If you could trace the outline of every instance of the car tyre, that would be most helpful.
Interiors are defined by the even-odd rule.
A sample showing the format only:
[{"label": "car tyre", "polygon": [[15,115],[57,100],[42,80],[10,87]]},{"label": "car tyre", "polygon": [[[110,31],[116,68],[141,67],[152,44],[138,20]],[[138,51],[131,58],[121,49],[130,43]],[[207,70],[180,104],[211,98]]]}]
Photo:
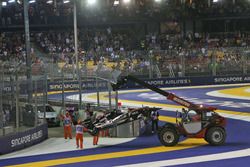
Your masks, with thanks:
[{"label": "car tyre", "polygon": [[220,127],[213,127],[209,129],[206,134],[205,139],[210,145],[216,146],[223,145],[225,143],[226,137],[226,133],[224,129]]},{"label": "car tyre", "polygon": [[167,146],[174,146],[178,143],[179,139],[179,135],[177,133],[176,129],[169,127],[165,128],[162,128],[158,134],[159,139],[162,145]]}]

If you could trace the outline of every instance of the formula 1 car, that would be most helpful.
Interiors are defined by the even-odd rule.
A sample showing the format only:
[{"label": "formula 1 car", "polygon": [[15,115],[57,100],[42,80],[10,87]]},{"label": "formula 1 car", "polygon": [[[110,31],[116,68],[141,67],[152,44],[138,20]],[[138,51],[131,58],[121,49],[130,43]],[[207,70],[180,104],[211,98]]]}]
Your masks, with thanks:
[{"label": "formula 1 car", "polygon": [[130,108],[125,112],[117,111],[109,112],[106,114],[101,115],[97,117],[97,118],[93,120],[90,118],[83,121],[82,120],[82,125],[87,129],[90,134],[94,136],[101,130],[103,130],[115,127],[128,122],[140,119],[144,117],[145,119],[149,119],[152,111],[156,111],[161,109],[162,108],[158,108],[152,107],[154,108],[146,107],[142,107],[140,108]]},{"label": "formula 1 car", "polygon": [[[188,137],[193,138],[203,138],[211,145],[215,145],[215,146],[224,144],[226,139],[226,133],[225,129],[226,123],[226,119],[215,112],[216,108],[215,107],[199,105],[194,104],[172,93],[167,92],[147,83],[136,78],[130,75],[120,79],[117,83],[112,85],[114,91],[115,90],[119,89],[130,80],[140,85],[160,94],[164,96],[169,100],[173,101],[189,109],[187,110],[183,109],[183,113],[176,112],[176,124],[166,123],[163,127],[159,128],[158,133],[158,137],[161,143],[166,146],[173,146],[177,144],[180,136]],[[177,120],[181,118],[181,121]]]}]

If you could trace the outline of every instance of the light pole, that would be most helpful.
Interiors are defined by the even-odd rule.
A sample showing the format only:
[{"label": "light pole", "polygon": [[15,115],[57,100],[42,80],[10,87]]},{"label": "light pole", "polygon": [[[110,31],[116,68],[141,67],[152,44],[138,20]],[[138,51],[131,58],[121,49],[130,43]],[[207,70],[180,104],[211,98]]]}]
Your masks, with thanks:
[{"label": "light pole", "polygon": [[20,87],[19,78],[18,71],[20,71],[21,67],[21,63],[20,63],[16,65],[14,69],[13,73],[15,76],[15,80],[16,84],[15,82],[16,89],[15,98],[16,102],[15,100],[16,112],[16,131],[19,132],[20,122],[19,117],[20,115],[19,110],[20,112],[19,107],[20,103],[19,102],[19,98],[20,92],[19,92],[20,90],[19,85]]},{"label": "light pole", "polygon": [[30,40],[29,23],[29,19],[28,10],[29,4],[29,0],[25,0],[23,1],[24,11],[24,20],[25,34],[25,38],[26,54],[26,60],[27,72],[26,76],[27,74],[28,86],[28,102],[31,103],[32,99],[32,83],[31,66],[31,56],[30,52],[31,54]]},{"label": "light pole", "polygon": [[[4,71],[5,67],[4,69],[5,65],[9,62],[5,61],[7,62],[3,62],[1,65],[2,74],[1,72],[0,76],[1,74],[0,79],[0,129],[5,127],[4,126],[4,123],[3,125],[4,119],[3,121],[4,117],[3,104],[4,88],[5,87],[4,84],[5,79],[4,75],[5,77]],[[3,135],[5,135],[4,130],[4,129],[3,130]]]},{"label": "light pole", "polygon": [[65,94],[64,81],[64,66],[62,69],[62,74],[61,72],[62,76],[62,100],[63,114],[67,113],[66,112],[65,107]]},{"label": "light pole", "polygon": [[[3,95],[4,83],[3,85],[4,81],[4,75],[1,75],[0,82],[0,130],[2,128],[3,130],[4,126],[4,123],[3,125],[4,120],[2,119],[4,118],[3,105],[2,99]],[[2,63],[1,67],[1,70],[4,71],[4,65]],[[4,73],[5,72],[1,73],[4,74]]]},{"label": "light pole", "polygon": [[77,0],[74,0],[74,39],[75,51],[76,65],[77,71],[77,75],[79,86],[79,109],[82,109],[82,83],[80,71],[79,64],[78,49],[78,40],[77,33],[78,35],[77,30],[77,15],[76,6]]}]

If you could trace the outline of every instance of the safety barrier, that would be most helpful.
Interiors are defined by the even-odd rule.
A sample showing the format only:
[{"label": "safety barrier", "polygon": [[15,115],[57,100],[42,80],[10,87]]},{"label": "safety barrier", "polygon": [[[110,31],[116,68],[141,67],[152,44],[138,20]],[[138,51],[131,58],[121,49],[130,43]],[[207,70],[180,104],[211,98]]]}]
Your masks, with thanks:
[{"label": "safety barrier", "polygon": [[[150,79],[143,79],[150,84],[161,87],[168,86],[191,86],[204,85],[225,84],[247,83],[249,83],[250,81],[250,75],[233,75],[231,76],[226,76],[206,77],[188,77],[170,78]],[[67,90],[78,90],[79,86],[77,81],[66,81],[64,84],[64,89]],[[48,85],[48,91],[60,91],[62,88],[62,83],[60,82],[50,82]],[[96,86],[96,82],[92,82],[90,81],[86,83],[81,86],[86,90],[95,90]],[[140,87],[140,86],[133,82],[127,81],[129,82],[122,87],[125,88],[133,88]],[[100,82],[98,86],[100,90],[101,89],[107,87],[107,82]]]},{"label": "safety barrier", "polygon": [[48,138],[48,133],[47,124],[43,124],[41,125],[28,130],[21,132],[9,134],[5,136],[0,137],[0,143],[5,143],[0,146],[0,155],[23,149],[24,148],[34,145],[43,141]]}]

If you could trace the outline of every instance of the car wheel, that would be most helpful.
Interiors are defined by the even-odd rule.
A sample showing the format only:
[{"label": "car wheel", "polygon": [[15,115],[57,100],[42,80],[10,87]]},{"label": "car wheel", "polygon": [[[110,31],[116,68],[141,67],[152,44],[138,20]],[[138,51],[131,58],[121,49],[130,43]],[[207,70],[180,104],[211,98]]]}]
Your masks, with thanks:
[{"label": "car wheel", "polygon": [[159,139],[162,144],[162,145],[167,146],[174,146],[178,143],[179,139],[179,136],[174,128],[166,127],[168,128],[162,128],[158,135]]},{"label": "car wheel", "polygon": [[216,146],[224,144],[226,139],[226,133],[224,129],[220,127],[213,127],[209,129],[205,137],[205,140],[211,145]]}]

